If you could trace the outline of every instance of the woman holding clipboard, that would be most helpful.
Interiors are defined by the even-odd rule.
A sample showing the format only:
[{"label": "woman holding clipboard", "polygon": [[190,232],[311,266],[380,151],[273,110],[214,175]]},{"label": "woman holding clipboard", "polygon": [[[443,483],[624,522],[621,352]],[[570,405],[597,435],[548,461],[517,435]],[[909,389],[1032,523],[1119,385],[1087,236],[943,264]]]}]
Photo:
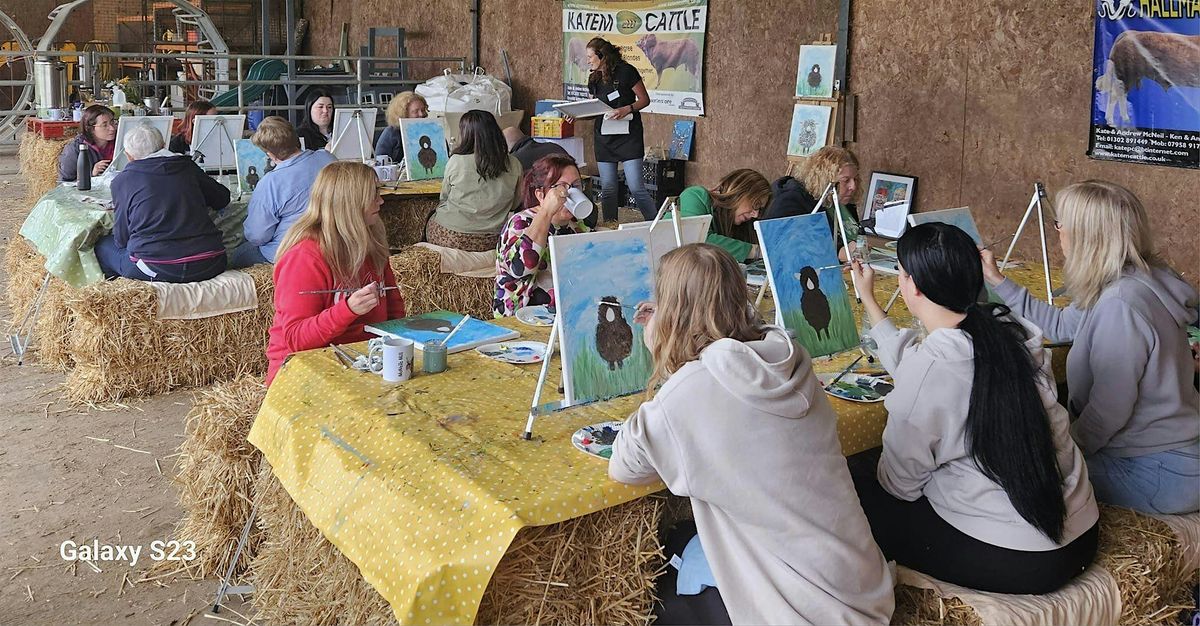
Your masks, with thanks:
[{"label": "woman holding clipboard", "polygon": [[[627,184],[640,211],[647,220],[653,219],[657,211],[642,178],[642,164],[644,153],[643,128],[639,111],[650,104],[647,90],[637,69],[623,60],[619,49],[605,39],[597,37],[589,41],[586,51],[586,59],[591,69],[588,86],[591,95],[615,110],[596,120],[594,127],[594,150],[601,181],[601,202],[604,221],[616,221],[619,204],[618,191],[618,165],[624,170]],[[617,126],[628,124],[628,132],[616,134],[604,134],[605,125]]]}]

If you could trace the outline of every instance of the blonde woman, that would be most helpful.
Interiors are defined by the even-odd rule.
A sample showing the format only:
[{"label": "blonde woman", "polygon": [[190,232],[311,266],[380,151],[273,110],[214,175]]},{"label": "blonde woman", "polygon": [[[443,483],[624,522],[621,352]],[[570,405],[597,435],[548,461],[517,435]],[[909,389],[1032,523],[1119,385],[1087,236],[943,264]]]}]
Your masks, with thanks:
[{"label": "blonde woman", "polygon": [[[312,188],[308,209],[288,231],[279,247],[274,274],[276,310],[267,348],[269,366],[266,381],[268,386],[288,355],[336,343],[365,341],[369,336],[363,329],[364,325],[405,316],[404,305],[398,289],[387,290],[381,297],[381,287],[396,287],[396,280],[388,262],[388,242],[378,213],[382,202],[376,188],[378,182],[373,169],[361,163],[339,160],[320,169]],[[307,294],[303,291],[343,290],[336,293]]]},{"label": "blonde woman", "polygon": [[[645,341],[655,364],[649,387],[663,386],[629,418],[615,441],[608,473],[613,480],[634,485],[663,481],[672,493],[690,498],[701,550],[686,549],[679,580],[710,578],[716,588],[694,596],[679,596],[680,587],[659,589],[664,613],[679,610],[681,615],[658,615],[662,623],[705,623],[731,619],[734,624],[830,623],[887,624],[894,606],[892,578],[860,506],[838,440],[836,416],[812,370],[811,357],[780,328],[763,324],[749,302],[742,272],[733,257],[719,247],[705,243],[684,246],[664,255],[656,278],[655,305],[640,305],[636,319],[646,324]],[[693,604],[716,605],[717,611],[696,613]]]},{"label": "blonde woman", "polygon": [[1197,320],[1197,292],[1154,254],[1147,214],[1139,199],[1126,188],[1110,182],[1091,180],[1066,187],[1058,196],[1056,228],[1065,257],[1064,283],[1072,304],[1065,308],[1052,307],[1002,275],[990,250],[981,251],[985,279],[1015,312],[1040,326],[1049,341],[1073,341],[1067,360],[1068,407],[1073,417],[1072,434],[1084,453],[1098,500],[1150,513],[1179,514],[1200,510],[1200,394],[1193,385],[1193,364],[1187,341],[1187,326]]},{"label": "blonde woman", "polygon": [[[859,163],[856,156],[850,150],[835,146],[825,146],[809,157],[801,167],[798,178],[785,178],[775,183],[775,195],[765,220],[811,213],[820,197],[831,182],[836,182],[839,206],[848,239],[852,244],[860,232],[854,204],[858,189]],[[828,219],[840,257],[844,260],[843,242],[836,215],[831,209],[834,203],[832,193],[825,197],[822,208]]]},{"label": "blonde woman", "polygon": [[425,118],[428,114],[428,104],[424,97],[411,91],[406,91],[397,94],[391,99],[386,110],[387,127],[383,130],[375,146],[375,155],[388,155],[395,162],[403,161],[404,153],[404,148],[399,126],[400,119],[419,118]]},{"label": "blonde woman", "polygon": [[762,174],[750,169],[737,169],[724,176],[715,188],[709,189],[697,185],[686,188],[679,196],[680,215],[684,217],[692,216],[713,215],[706,242],[720,247],[728,252],[739,262],[761,257],[758,246],[754,244],[750,223],[767,207],[771,199],[771,186]]}]

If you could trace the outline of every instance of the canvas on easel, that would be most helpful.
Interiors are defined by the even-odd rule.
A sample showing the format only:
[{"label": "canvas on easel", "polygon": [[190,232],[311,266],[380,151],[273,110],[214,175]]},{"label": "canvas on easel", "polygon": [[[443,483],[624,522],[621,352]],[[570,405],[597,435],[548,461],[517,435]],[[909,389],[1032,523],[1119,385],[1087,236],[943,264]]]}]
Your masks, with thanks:
[{"label": "canvas on easel", "polygon": [[[656,273],[662,256],[668,252],[678,247],[671,218],[663,218],[656,225],[651,221],[647,221],[618,224],[618,230],[648,229],[653,225],[651,233],[651,269]],[[682,245],[705,242],[713,219],[711,215],[680,217],[681,239]]]},{"label": "canvas on easel", "polygon": [[795,95],[798,98],[833,98],[834,66],[837,49],[837,45],[827,44],[812,44],[800,46]]},{"label": "canvas on easel", "polygon": [[246,193],[253,192],[264,175],[273,169],[273,165],[264,151],[248,139],[238,139],[236,146],[238,161],[238,173],[239,189]]},{"label": "canvas on easel", "polygon": [[643,340],[643,327],[632,322],[636,304],[653,299],[654,280],[651,258],[650,229],[642,228],[555,236],[549,238],[561,352],[563,386],[567,404],[607,399],[644,390],[653,368],[652,360]]},{"label": "canvas on easel", "polygon": [[443,178],[449,156],[444,125],[441,120],[426,118],[399,119],[402,140],[404,147],[404,159],[409,181]]},{"label": "canvas on easel", "polygon": [[788,140],[787,154],[792,157],[808,157],[827,144],[829,139],[833,108],[828,105],[796,103],[793,108],[792,120]]},{"label": "canvas on easel", "polygon": [[131,128],[138,125],[150,125],[157,129],[163,137],[165,146],[169,145],[171,136],[171,129],[174,118],[170,116],[132,116],[126,115],[119,118],[117,133],[115,139],[113,157],[109,170],[114,173],[123,170],[128,161],[124,148],[125,138]]},{"label": "canvas on easel", "polygon": [[858,347],[860,343],[857,326],[827,218],[821,213],[754,222],[767,272],[767,278],[775,300],[777,323],[790,331],[812,356],[825,356]]},{"label": "canvas on easel", "polygon": [[[979,246],[985,245],[968,206],[956,208],[908,214],[909,225],[914,227],[925,223],[940,222],[954,226],[964,231]],[[1003,304],[1003,299],[985,284],[986,298],[981,296],[980,300]]]},{"label": "canvas on easel", "polygon": [[373,158],[374,154],[373,139],[378,108],[370,107],[366,108],[335,108],[331,138],[326,148],[340,160],[354,160],[362,162]]},{"label": "canvas on easel", "polygon": [[194,161],[205,171],[234,171],[238,169],[237,141],[242,138],[246,115],[222,115],[200,115],[193,118],[191,154]]}]

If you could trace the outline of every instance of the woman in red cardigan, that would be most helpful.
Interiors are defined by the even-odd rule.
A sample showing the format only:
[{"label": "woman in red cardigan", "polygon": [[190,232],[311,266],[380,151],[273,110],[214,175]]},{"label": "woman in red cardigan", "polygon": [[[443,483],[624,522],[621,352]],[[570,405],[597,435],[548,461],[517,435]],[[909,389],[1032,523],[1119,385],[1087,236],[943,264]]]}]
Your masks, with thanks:
[{"label": "woman in red cardigan", "polygon": [[[398,289],[387,290],[381,298],[380,286],[396,287],[396,279],[388,262],[389,245],[378,213],[383,202],[377,190],[377,178],[373,169],[359,162],[340,161],[326,165],[317,176],[311,190],[308,209],[288,231],[279,248],[274,272],[275,294],[275,314],[267,350],[269,365],[266,381],[269,385],[286,358],[292,353],[323,347],[331,343],[343,344],[362,341],[371,337],[363,330],[364,325],[404,317],[405,308]],[[348,290],[340,293],[301,294],[312,290]]]}]

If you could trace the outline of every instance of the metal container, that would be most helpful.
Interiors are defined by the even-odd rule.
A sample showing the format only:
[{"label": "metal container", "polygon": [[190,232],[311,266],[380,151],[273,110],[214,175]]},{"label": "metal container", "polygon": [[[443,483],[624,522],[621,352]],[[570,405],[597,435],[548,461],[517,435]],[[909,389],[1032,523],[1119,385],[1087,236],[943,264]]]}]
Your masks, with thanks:
[{"label": "metal container", "polygon": [[65,64],[51,59],[36,59],[34,65],[34,81],[36,106],[40,117],[52,109],[66,109],[68,101],[68,78]]}]

